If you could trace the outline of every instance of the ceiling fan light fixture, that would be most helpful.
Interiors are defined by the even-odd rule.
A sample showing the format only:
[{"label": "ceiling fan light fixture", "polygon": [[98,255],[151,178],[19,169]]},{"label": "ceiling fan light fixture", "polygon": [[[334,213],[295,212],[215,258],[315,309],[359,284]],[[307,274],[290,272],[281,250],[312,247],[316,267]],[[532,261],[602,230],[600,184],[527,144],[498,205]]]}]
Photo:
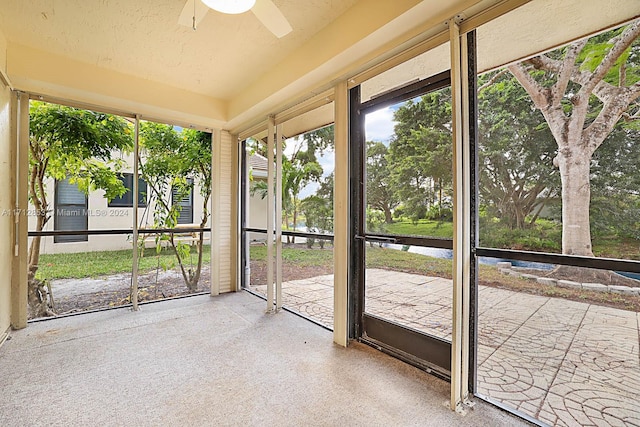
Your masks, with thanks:
[{"label": "ceiling fan light fixture", "polygon": [[202,0],[203,3],[210,8],[219,12],[229,14],[238,14],[243,13],[251,9],[255,4],[256,0]]}]

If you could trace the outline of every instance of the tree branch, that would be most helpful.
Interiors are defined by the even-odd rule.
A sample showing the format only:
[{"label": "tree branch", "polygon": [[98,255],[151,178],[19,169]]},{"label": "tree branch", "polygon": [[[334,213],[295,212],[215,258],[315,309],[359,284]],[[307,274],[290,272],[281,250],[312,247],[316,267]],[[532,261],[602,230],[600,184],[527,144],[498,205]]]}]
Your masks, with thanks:
[{"label": "tree branch", "polygon": [[627,88],[613,88],[607,97],[600,112],[594,122],[587,127],[584,132],[585,139],[592,150],[597,149],[611,131],[628,107],[631,102],[640,97],[640,82],[639,82]]},{"label": "tree branch", "polygon": [[550,58],[543,54],[533,57],[526,61],[531,64],[535,68],[539,70],[558,72],[562,71],[561,70],[563,65],[561,61]]},{"label": "tree branch", "polygon": [[544,95],[545,89],[536,82],[536,81],[521,64],[512,64],[507,67],[508,69],[520,83],[530,95],[536,107],[541,110],[545,109],[548,106],[547,99]]},{"label": "tree branch", "polygon": [[559,104],[565,93],[569,82],[574,70],[576,68],[576,59],[579,54],[587,43],[587,38],[574,43],[569,46],[561,65],[557,82],[552,89],[552,104],[554,105]]},{"label": "tree branch", "polygon": [[510,70],[504,68],[489,79],[488,81],[478,88],[477,92],[479,93],[496,82],[496,80]]},{"label": "tree branch", "polygon": [[617,38],[614,45],[607,53],[601,62],[596,68],[589,78],[589,79],[582,87],[579,93],[579,96],[588,96],[599,82],[603,80],[606,75],[613,66],[617,60],[624,52],[640,35],[640,20],[636,20],[629,25]]}]

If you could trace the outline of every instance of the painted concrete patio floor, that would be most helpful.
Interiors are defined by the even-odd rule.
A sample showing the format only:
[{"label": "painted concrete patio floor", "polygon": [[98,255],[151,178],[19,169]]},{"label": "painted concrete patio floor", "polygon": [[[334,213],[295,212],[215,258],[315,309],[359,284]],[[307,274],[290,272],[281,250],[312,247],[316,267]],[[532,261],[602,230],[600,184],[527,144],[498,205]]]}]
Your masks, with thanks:
[{"label": "painted concrete patio floor", "polygon": [[[478,392],[551,425],[566,426],[640,426],[640,405],[637,396],[640,391],[640,313],[554,298],[525,294],[501,289],[479,286]],[[451,280],[377,269],[367,269],[366,311],[445,339],[451,340]],[[284,305],[330,327],[333,321],[333,275],[326,275],[302,280],[289,281],[283,284]],[[255,291],[265,293],[266,286],[254,286]]]}]

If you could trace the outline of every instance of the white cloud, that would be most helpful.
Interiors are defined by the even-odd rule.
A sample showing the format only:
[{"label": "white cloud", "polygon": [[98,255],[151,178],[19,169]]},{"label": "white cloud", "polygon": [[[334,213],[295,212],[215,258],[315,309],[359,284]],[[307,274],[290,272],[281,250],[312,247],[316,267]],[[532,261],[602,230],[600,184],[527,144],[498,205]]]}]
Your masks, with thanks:
[{"label": "white cloud", "polygon": [[365,133],[367,141],[375,141],[388,142],[394,133],[394,127],[396,123],[393,120],[393,111],[391,107],[387,107],[368,114],[365,117]]}]

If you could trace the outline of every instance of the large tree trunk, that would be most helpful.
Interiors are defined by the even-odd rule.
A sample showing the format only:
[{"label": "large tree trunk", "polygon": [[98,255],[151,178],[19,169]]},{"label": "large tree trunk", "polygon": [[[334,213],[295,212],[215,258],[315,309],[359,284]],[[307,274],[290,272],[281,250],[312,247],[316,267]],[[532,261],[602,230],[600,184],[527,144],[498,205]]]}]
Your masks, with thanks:
[{"label": "large tree trunk", "polygon": [[590,228],[589,212],[590,200],[590,170],[591,152],[573,143],[570,147],[566,147],[560,150],[554,162],[556,163],[560,170],[562,189],[562,246],[563,254],[586,256],[593,256]]},{"label": "large tree trunk", "polygon": [[393,222],[392,213],[390,208],[386,203],[383,208],[384,213],[385,217],[385,223],[390,224]]}]

